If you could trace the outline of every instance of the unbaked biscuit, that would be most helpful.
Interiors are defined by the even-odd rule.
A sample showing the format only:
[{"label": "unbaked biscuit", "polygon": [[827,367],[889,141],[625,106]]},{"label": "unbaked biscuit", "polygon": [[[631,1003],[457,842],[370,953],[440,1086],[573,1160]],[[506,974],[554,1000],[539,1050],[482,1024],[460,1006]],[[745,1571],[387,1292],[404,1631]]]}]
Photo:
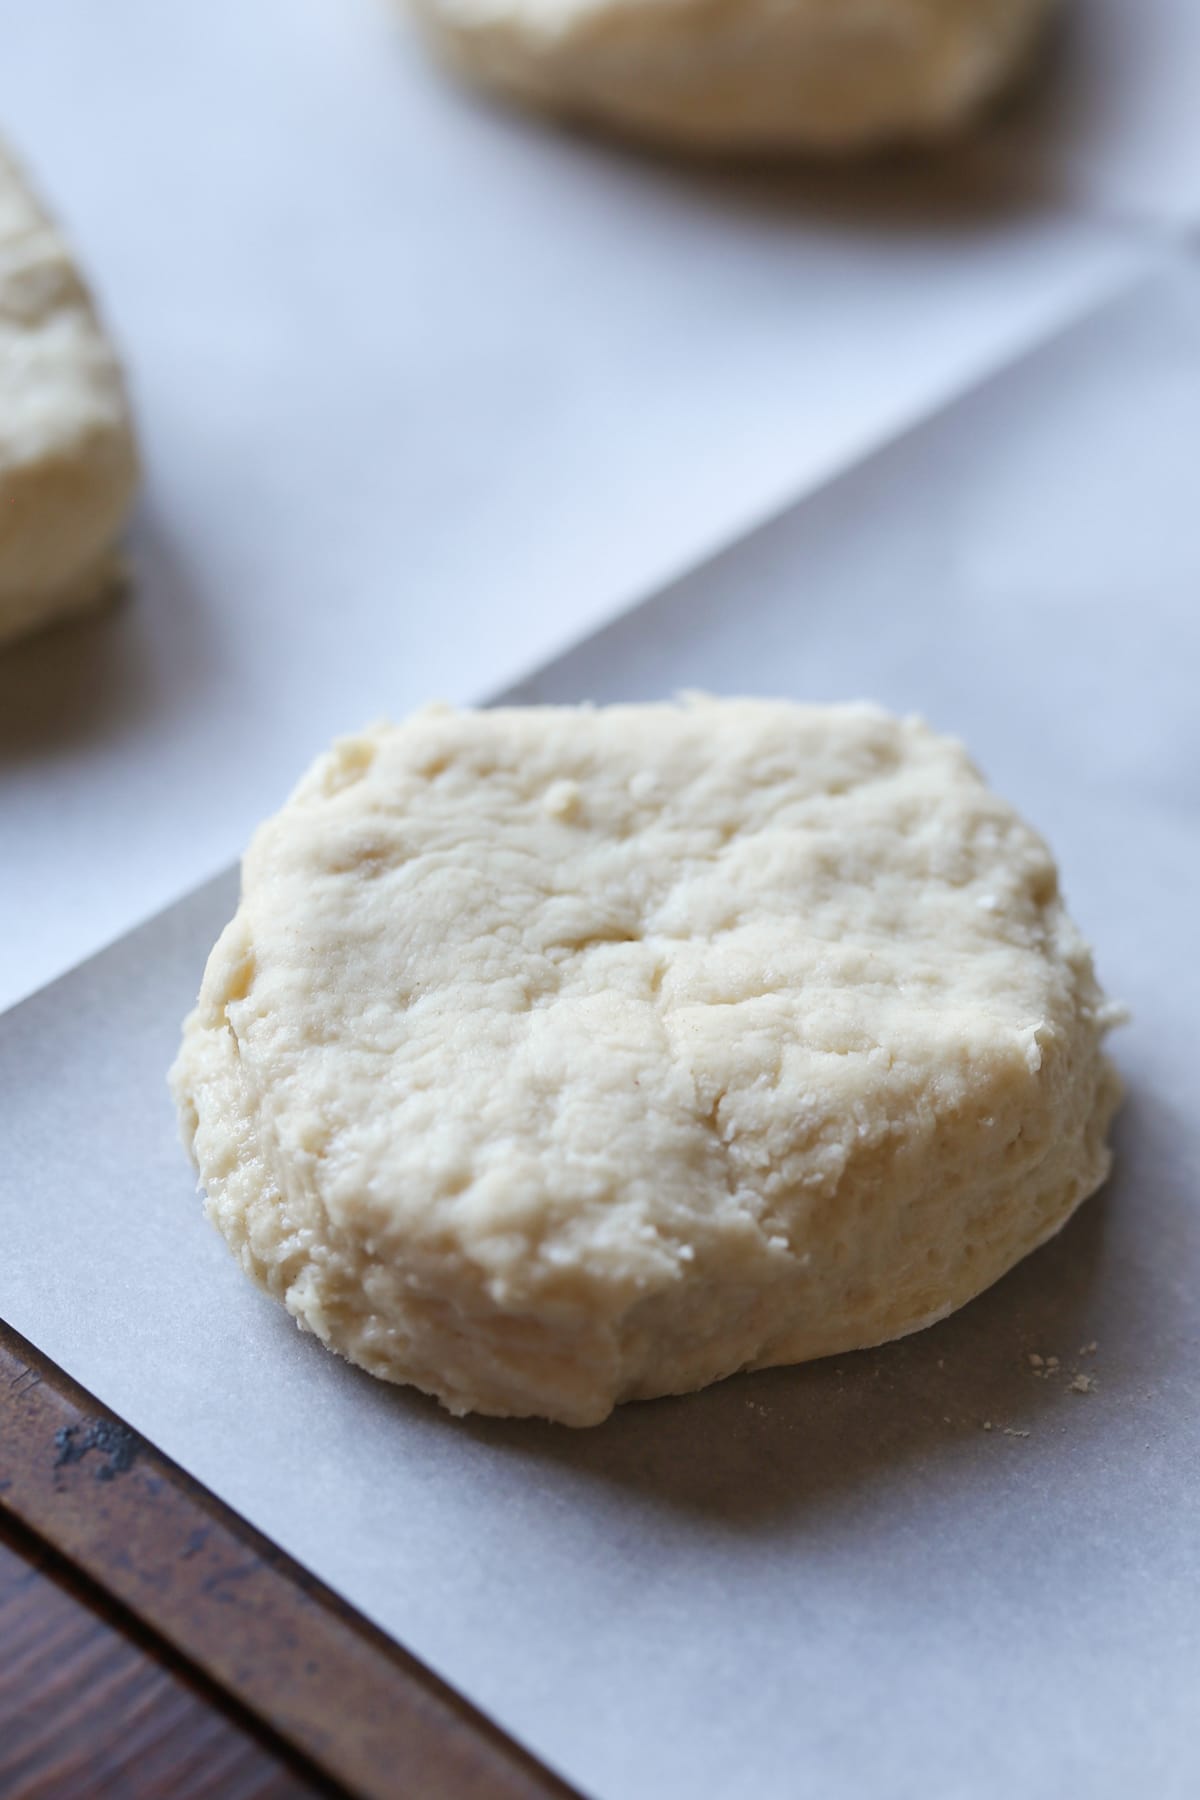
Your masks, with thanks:
[{"label": "unbaked biscuit", "polygon": [[523,103],[671,146],[720,152],[857,151],[883,144],[942,138],[957,131],[1023,68],[1053,0],[411,0],[435,47],[458,73]]},{"label": "unbaked biscuit", "polygon": [[67,247],[16,167],[0,145],[0,643],[102,599],[118,575],[112,551],[137,483],[137,459],[124,387],[117,361]]},{"label": "unbaked biscuit", "polygon": [[617,1401],[694,1389],[732,1372],[874,1345],[941,1319],[1056,1231],[1109,1170],[1106,1133],[1119,1091],[1101,1042],[1114,1016],[1097,986],[1088,950],[1064,911],[1047,847],[981,780],[958,743],[872,707],[691,699],[680,704],[461,712],[437,708],[335,745],[252,842],[237,913],[213,951],[171,1080],[211,1215],[248,1272],[325,1342],[376,1375],[425,1388],[456,1413],[535,1414],[581,1426],[602,1420]]}]

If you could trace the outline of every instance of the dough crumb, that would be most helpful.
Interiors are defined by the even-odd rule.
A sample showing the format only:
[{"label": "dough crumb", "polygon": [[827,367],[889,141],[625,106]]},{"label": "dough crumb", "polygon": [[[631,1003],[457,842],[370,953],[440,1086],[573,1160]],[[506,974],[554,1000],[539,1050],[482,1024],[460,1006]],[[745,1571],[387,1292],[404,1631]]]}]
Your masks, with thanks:
[{"label": "dough crumb", "polygon": [[545,811],[551,816],[564,820],[574,819],[579,813],[581,808],[581,791],[577,782],[570,780],[561,780],[553,783],[546,792],[543,803]]},{"label": "dough crumb", "polygon": [[1012,1438],[1025,1439],[1032,1434],[1027,1430],[1004,1427],[1004,1434]]},{"label": "dough crumb", "polygon": [[1083,1373],[1077,1373],[1068,1384],[1068,1390],[1079,1393],[1090,1393],[1097,1387],[1096,1377]]}]

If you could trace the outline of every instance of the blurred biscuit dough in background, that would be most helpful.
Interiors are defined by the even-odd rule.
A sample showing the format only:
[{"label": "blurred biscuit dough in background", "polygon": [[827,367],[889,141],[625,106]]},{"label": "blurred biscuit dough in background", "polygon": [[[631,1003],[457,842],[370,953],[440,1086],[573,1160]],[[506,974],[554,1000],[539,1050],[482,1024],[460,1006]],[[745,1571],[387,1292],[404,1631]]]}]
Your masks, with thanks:
[{"label": "blurred biscuit dough in background", "polygon": [[462,75],[527,104],[666,145],[718,152],[847,152],[908,141],[937,140],[962,128],[1023,69],[1055,0],[412,0],[439,53]]},{"label": "blurred biscuit dough in background", "polygon": [[118,582],[119,566],[113,550],[137,482],[137,457],[122,374],[89,295],[64,241],[0,143],[0,644],[104,598]]}]

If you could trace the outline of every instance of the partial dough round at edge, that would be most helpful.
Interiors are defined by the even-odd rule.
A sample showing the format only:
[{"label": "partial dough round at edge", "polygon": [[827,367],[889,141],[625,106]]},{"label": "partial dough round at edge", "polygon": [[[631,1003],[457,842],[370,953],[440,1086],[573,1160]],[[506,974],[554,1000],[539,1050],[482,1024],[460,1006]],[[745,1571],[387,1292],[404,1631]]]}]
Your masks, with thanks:
[{"label": "partial dough round at edge", "polygon": [[1041,841],[979,781],[959,745],[872,708],[699,701],[680,706],[426,714],[334,746],[250,847],[239,910],[215,948],[171,1078],[211,1215],[251,1274],[326,1342],[374,1374],[422,1387],[458,1413],[537,1414],[579,1426],[600,1421],[619,1400],[690,1390],[734,1371],[862,1348],[920,1328],[963,1304],[1059,1228],[1109,1170],[1105,1136],[1119,1090],[1100,1046],[1111,1019]]},{"label": "partial dough round at edge", "polygon": [[113,546],[126,517],[138,477],[137,455],[121,371],[68,249],[17,166],[0,145],[0,644],[89,606],[105,596],[120,580]]},{"label": "partial dough round at edge", "polygon": [[409,0],[438,55],[461,76],[521,104],[667,148],[722,154],[852,153],[895,144],[937,141],[958,132],[1021,73],[1057,0],[858,0],[857,4],[831,4],[826,0],[566,0]]}]

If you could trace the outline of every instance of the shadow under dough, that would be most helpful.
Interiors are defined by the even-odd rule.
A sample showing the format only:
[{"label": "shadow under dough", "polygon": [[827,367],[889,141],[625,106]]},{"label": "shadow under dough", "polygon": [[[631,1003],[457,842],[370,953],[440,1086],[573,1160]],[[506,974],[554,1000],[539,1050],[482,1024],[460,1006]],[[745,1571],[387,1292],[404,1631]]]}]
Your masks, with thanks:
[{"label": "shadow under dough", "polygon": [[92,610],[58,623],[0,650],[0,770],[125,738],[145,727],[167,707],[175,709],[208,683],[213,671],[202,600],[167,535],[145,503],[137,511],[123,551],[127,574],[113,598]]},{"label": "shadow under dough", "polygon": [[[1030,1436],[1024,1452],[1036,1455],[1039,1427],[1070,1426],[1089,1433],[1104,1430],[1104,1392],[1151,1379],[1158,1351],[1137,1259],[1125,1254],[1125,1240],[1135,1224],[1145,1230],[1152,1181],[1153,1109],[1138,1095],[1129,1096],[1117,1126],[1115,1172],[1104,1189],[1081,1208],[1061,1233],[972,1302],[936,1327],[874,1350],[729,1379],[697,1394],[625,1405],[600,1427],[580,1432],[535,1421],[445,1420],[445,1429],[464,1430],[495,1453],[556,1465],[588,1483],[614,1484],[656,1504],[736,1530],[767,1527],[827,1506],[840,1493],[886,1484],[914,1463],[948,1477],[964,1456],[977,1454],[984,1432]],[[1189,1206],[1174,1221],[1189,1234],[1189,1255],[1200,1249],[1200,1221]],[[1077,1373],[1099,1383],[1095,1395],[1071,1386]],[[1050,1374],[1030,1362],[1032,1354],[1060,1359]],[[1099,1357],[1083,1348],[1101,1339]]]}]

